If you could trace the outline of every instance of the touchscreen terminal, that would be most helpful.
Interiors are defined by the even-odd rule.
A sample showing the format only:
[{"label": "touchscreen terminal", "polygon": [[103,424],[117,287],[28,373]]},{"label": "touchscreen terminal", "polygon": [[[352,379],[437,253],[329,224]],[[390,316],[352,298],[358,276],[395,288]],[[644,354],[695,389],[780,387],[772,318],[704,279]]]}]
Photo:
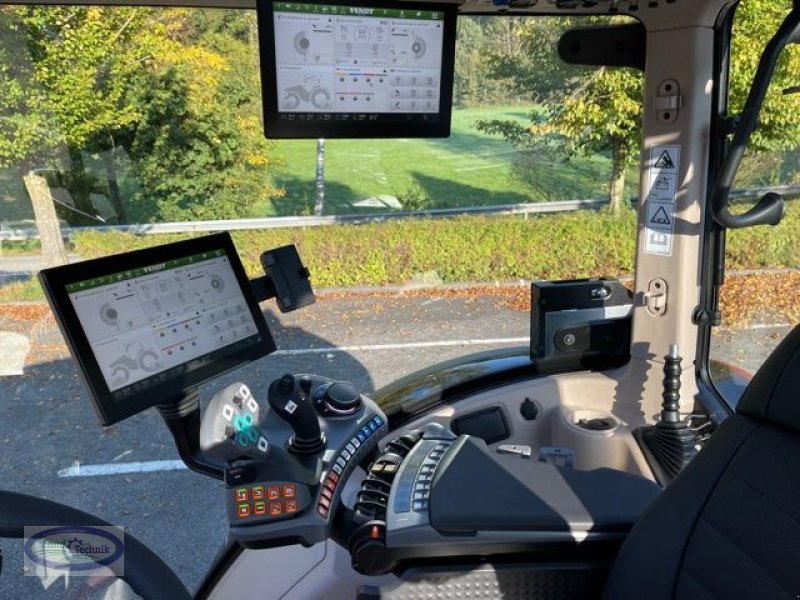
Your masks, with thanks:
[{"label": "touchscreen terminal", "polygon": [[154,405],[168,402],[187,389],[231,369],[270,353],[275,347],[264,318],[253,297],[248,281],[228,233],[200,238],[40,271],[40,279],[69,347],[92,394],[96,409],[103,424],[110,424]]},{"label": "touchscreen terminal", "polygon": [[457,6],[453,4],[378,0],[359,2],[321,0],[311,3],[257,0],[265,129],[269,138],[313,138],[448,137],[450,132]]}]

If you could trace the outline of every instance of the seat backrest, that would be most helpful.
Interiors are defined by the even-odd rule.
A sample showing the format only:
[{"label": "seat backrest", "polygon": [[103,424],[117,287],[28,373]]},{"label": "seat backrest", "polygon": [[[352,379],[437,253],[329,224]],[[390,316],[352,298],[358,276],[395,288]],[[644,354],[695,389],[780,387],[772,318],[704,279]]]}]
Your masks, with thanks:
[{"label": "seat backrest", "polygon": [[605,593],[607,598],[698,598],[800,598],[800,325],[788,335],[762,366],[743,395],[735,415],[725,421],[694,460],[644,513],[625,541],[610,574]]}]

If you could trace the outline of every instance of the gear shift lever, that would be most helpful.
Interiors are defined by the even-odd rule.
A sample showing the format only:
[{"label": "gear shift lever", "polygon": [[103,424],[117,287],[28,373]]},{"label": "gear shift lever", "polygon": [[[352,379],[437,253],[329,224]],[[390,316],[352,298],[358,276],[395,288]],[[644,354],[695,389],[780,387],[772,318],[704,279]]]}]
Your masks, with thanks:
[{"label": "gear shift lever", "polygon": [[287,374],[277,380],[273,381],[268,390],[268,402],[273,411],[290,425],[294,432],[289,442],[288,450],[295,454],[304,455],[315,454],[324,449],[325,444],[321,431],[316,411],[310,398],[302,392],[295,379],[291,374]]}]

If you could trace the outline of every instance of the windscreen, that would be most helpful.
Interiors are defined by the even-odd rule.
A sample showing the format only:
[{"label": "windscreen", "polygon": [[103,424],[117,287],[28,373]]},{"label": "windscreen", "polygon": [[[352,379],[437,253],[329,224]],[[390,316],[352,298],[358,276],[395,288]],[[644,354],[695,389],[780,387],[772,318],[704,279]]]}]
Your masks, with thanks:
[{"label": "windscreen", "polygon": [[122,397],[204,366],[227,352],[259,342],[258,330],[224,251],[219,249],[67,285],[67,292],[112,397]]},{"label": "windscreen", "polygon": [[283,2],[267,2],[259,14],[262,34],[262,50],[267,72],[263,74],[267,137],[337,137],[338,130],[350,137],[361,127],[360,137],[390,136],[395,132],[411,138],[416,133],[432,136],[449,134],[452,82],[452,24],[443,7],[375,6],[353,6],[333,4],[302,4]]}]

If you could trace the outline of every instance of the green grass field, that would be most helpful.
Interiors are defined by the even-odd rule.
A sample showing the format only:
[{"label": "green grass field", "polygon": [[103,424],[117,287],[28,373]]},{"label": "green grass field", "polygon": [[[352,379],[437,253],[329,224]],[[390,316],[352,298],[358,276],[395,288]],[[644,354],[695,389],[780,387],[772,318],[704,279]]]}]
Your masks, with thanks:
[{"label": "green grass field", "polygon": [[[327,140],[325,168],[325,214],[347,214],[384,211],[401,208],[440,208],[521,203],[538,201],[601,198],[606,192],[610,161],[606,156],[577,157],[567,163],[562,156],[554,156],[545,152],[527,157],[524,173],[519,167],[520,152],[498,135],[489,135],[477,130],[475,121],[499,119],[529,123],[530,106],[461,109],[453,112],[451,137],[444,139],[409,139]],[[276,142],[275,148],[282,165],[275,174],[277,187],[285,189],[285,194],[256,205],[250,216],[297,215],[312,214],[314,205],[316,164],[316,140],[284,140]],[[33,218],[33,214],[19,171],[15,169],[0,170],[0,221],[14,221]],[[635,195],[635,172],[626,193]]]},{"label": "green grass field", "polygon": [[[325,214],[348,214],[396,208],[397,198],[426,199],[425,206],[431,208],[519,203],[532,201],[595,198],[604,196],[610,160],[599,156],[564,163],[561,157],[534,156],[532,174],[525,178],[535,184],[526,183],[514,169],[516,150],[499,136],[486,135],[475,128],[476,120],[509,119],[528,122],[529,109],[524,107],[494,107],[453,111],[451,138],[443,139],[348,140],[326,140],[325,179],[326,183]],[[277,149],[285,164],[277,176],[277,184],[286,190],[286,195],[256,207],[256,215],[285,215],[308,214],[313,211],[316,167],[316,142],[311,140],[277,142]]]}]

